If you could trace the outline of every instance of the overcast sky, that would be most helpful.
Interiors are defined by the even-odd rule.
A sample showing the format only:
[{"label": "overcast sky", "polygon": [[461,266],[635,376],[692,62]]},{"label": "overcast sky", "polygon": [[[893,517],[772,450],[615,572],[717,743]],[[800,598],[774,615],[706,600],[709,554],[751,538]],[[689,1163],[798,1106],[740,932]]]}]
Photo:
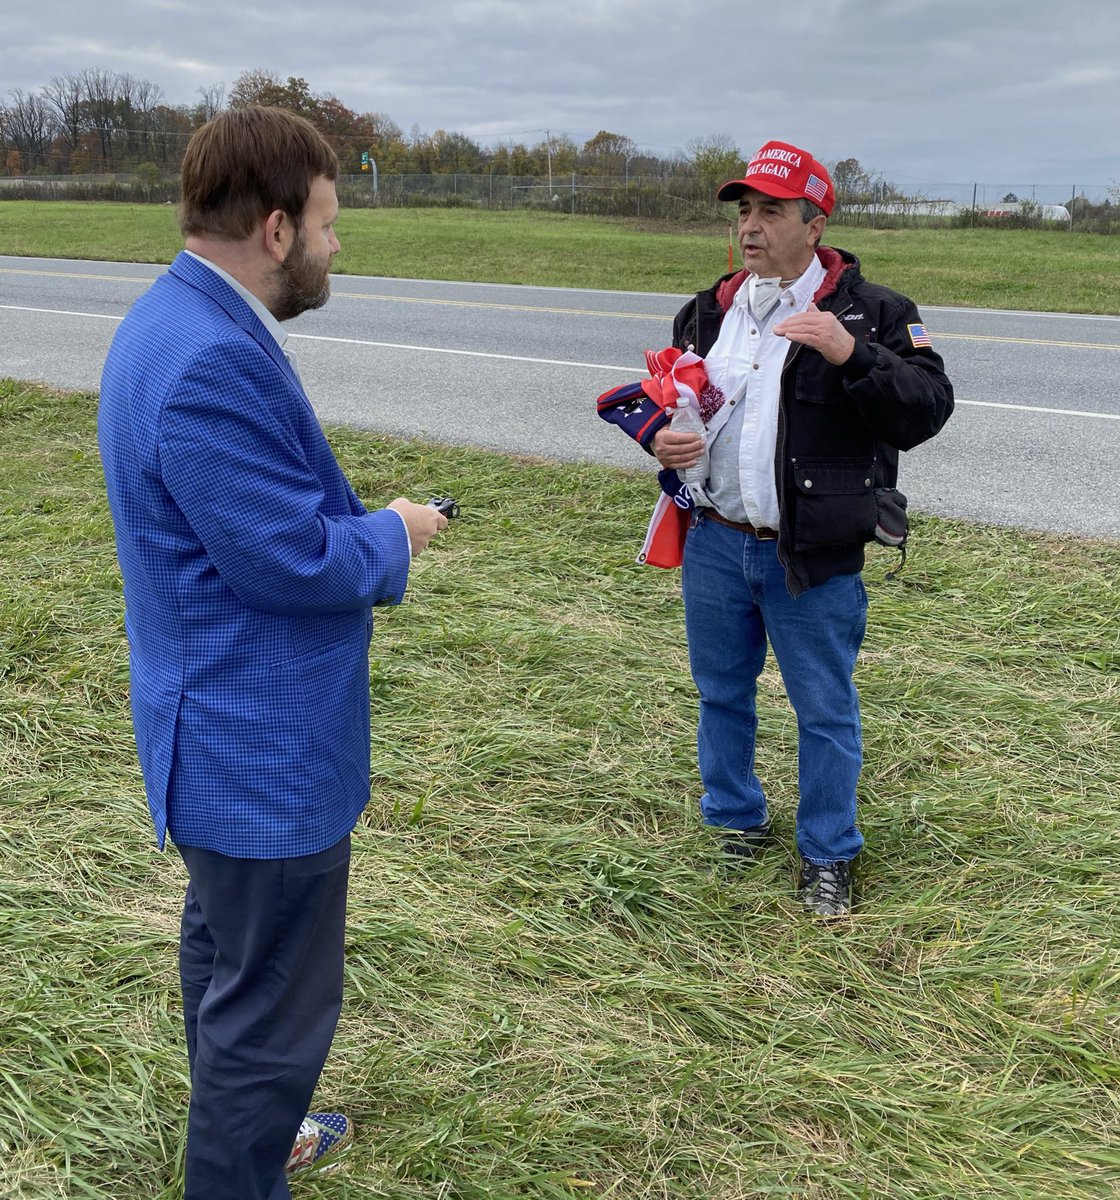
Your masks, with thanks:
[{"label": "overcast sky", "polygon": [[540,142],[546,129],[582,143],[602,129],[628,136],[641,148],[670,156],[699,136],[728,135],[746,155],[771,136],[794,142],[828,162],[851,157],[912,193],[941,196],[978,182],[996,190],[1037,187],[1039,201],[1064,200],[1073,185],[1092,193],[1120,180],[1120,2],[1113,0],[694,0],[271,0],[267,5],[214,0],[11,0],[0,20],[0,102],[15,88],[36,91],[54,75],[98,68],[130,73],[158,85],[169,104],[196,103],[199,87],[232,83],[249,67],[305,78],[314,94],[332,93],[355,112],[383,111],[405,131],[455,130],[489,146],[501,140]]}]

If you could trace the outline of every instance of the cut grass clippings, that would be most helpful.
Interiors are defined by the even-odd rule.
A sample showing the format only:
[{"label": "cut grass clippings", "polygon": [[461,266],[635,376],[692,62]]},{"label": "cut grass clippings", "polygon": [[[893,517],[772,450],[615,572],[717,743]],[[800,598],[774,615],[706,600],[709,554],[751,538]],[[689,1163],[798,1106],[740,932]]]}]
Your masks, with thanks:
[{"label": "cut grass clippings", "polygon": [[[728,875],[696,816],[695,695],[688,677],[677,575],[632,564],[653,497],[648,475],[431,446],[335,429],[330,436],[359,493],[375,506],[396,495],[454,494],[464,514],[416,563],[406,603],[378,614],[373,645],[373,798],[355,833],[344,1014],[318,1099],[353,1116],[359,1140],[341,1173],[298,1185],[297,1196],[407,1200],[747,1200],[1094,1200],[1115,1197],[1120,1179],[1117,877],[1120,866],[1120,651],[1115,601],[1120,544],[1010,532],[918,516],[903,579],[884,582],[893,554],[870,561],[871,627],[859,668],[866,741],[856,916],[836,926],[810,924],[794,901],[795,730],[772,663],[762,679],[760,761],[781,842],[753,867]],[[2,559],[0,914],[0,1196],[171,1200],[176,1194],[188,1088],[177,991],[176,940],[184,874],[175,854],[154,851],[131,737],[120,589],[94,436],[95,398],[0,382],[0,555]]]},{"label": "cut grass clippings", "polygon": [[[336,225],[342,246],[333,268],[343,274],[693,294],[727,270],[727,224],[714,219],[704,232],[682,231],[682,226],[528,211],[381,208],[343,210]],[[1111,314],[1120,313],[1120,238],[1061,231],[981,229],[871,229],[832,222],[824,239],[858,255],[868,278],[907,294],[920,304]],[[169,263],[182,246],[173,206],[70,202],[2,201],[0,205],[0,255]]]}]

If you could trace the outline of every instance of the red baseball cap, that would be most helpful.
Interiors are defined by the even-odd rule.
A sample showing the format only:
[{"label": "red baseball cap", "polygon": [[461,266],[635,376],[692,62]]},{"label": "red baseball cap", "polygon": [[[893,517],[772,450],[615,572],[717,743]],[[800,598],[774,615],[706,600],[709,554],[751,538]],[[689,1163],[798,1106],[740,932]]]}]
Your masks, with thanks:
[{"label": "red baseball cap", "polygon": [[830,215],[836,202],[833,184],[826,168],[806,151],[790,144],[778,141],[770,141],[760,148],[751,159],[743,178],[725,183],[717,193],[717,199],[724,201],[737,201],[748,188],[782,199],[794,199],[807,198],[820,207],[826,215]]}]

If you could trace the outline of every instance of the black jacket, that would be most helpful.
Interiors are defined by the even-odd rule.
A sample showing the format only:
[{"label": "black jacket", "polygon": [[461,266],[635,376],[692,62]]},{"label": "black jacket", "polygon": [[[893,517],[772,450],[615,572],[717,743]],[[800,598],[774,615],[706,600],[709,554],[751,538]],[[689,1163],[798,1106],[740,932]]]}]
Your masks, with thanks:
[{"label": "black jacket", "polygon": [[[833,312],[857,341],[851,359],[840,367],[831,366],[820,353],[804,345],[792,344],[782,371],[775,467],[780,516],[777,551],[786,571],[787,584],[794,595],[837,574],[855,572],[863,567],[865,543],[873,538],[876,522],[875,488],[896,486],[899,450],[908,450],[937,434],[953,410],[953,392],[939,355],[928,346],[918,309],[907,297],[863,279],[855,255],[822,246],[817,255],[828,273],[814,300],[820,310]],[[674,321],[673,344],[705,356],[717,339],[722,319],[747,272],[726,275],[683,307]],[[646,445],[663,422],[656,422],[641,439]]]}]

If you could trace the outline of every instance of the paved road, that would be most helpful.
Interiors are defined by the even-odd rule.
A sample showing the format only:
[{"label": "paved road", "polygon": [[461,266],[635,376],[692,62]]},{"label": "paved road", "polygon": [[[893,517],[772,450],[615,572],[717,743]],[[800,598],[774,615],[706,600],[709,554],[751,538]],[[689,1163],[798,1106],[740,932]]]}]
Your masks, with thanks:
[{"label": "paved road", "polygon": [[[333,297],[326,309],[300,317],[289,326],[307,389],[322,419],[385,432],[562,458],[650,468],[651,461],[594,416],[593,399],[611,385],[642,376],[642,350],[667,345],[672,316],[683,296],[335,276]],[[901,485],[916,510],[1026,528],[1120,538],[1120,318],[924,307],[923,314],[955,384],[959,407],[940,437],[903,457]],[[94,390],[116,323],[162,266],[0,257],[0,376],[40,380],[59,387]]]}]

